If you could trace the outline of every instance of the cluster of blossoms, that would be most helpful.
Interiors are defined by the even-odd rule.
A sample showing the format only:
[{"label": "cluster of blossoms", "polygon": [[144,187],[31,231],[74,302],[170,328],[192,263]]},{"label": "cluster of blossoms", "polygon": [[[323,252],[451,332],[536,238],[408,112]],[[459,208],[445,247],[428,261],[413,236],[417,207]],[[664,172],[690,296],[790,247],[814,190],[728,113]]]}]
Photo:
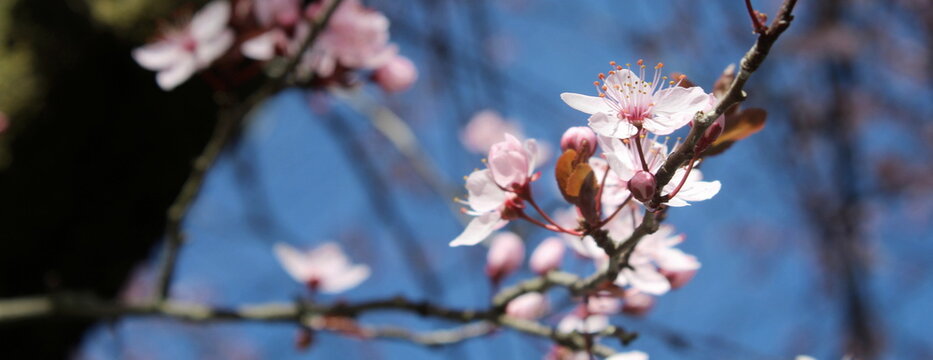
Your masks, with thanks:
[{"label": "cluster of blossoms", "polygon": [[[696,258],[676,248],[685,238],[668,225],[660,225],[656,231],[632,240],[645,212],[660,212],[711,198],[721,190],[719,181],[705,181],[697,168],[699,155],[716,140],[724,127],[722,117],[707,129],[693,149],[696,156],[684,167],[676,170],[670,182],[658,187],[656,176],[668,158],[680,145],[680,140],[669,149],[666,138],[658,139],[692,123],[697,112],[709,110],[715,104],[716,96],[688,83],[681,75],[672,80],[660,74],[664,64],[657,64],[653,78],[646,78],[644,62],[637,61],[637,75],[630,65],[621,66],[611,61],[612,70],[595,81],[598,97],[564,92],[561,97],[568,105],[589,115],[589,127],[572,127],[565,132],[560,143],[562,153],[554,169],[558,187],[571,208],[551,215],[536,203],[531,186],[538,178],[537,143],[533,140],[520,141],[510,133],[499,134],[503,140],[489,146],[485,169],[476,170],[466,177],[467,195],[464,212],[474,217],[463,232],[450,242],[450,246],[477,245],[490,237],[486,272],[495,285],[521,268],[526,256],[524,241],[516,234],[499,230],[512,220],[521,219],[557,234],[542,241],[529,256],[529,268],[540,276],[561,269],[568,246],[580,258],[592,261],[596,271],[606,271],[610,263],[610,249],[623,249],[625,241],[638,241],[624,256],[624,263],[617,276],[583,297],[581,303],[567,312],[557,326],[560,331],[595,335],[609,325],[609,316],[621,313],[641,316],[652,308],[656,297],[683,286],[690,281],[701,265]],[[546,294],[531,291],[516,298],[506,305],[507,315],[534,320],[548,313],[550,307]],[[580,354],[558,346],[548,356],[553,359],[588,358],[586,353]],[[626,359],[648,358],[642,353],[624,353]]]},{"label": "cluster of blossoms", "polygon": [[156,41],[132,51],[133,58],[143,67],[157,72],[157,83],[163,90],[170,90],[183,83],[194,74],[220,62],[235,64],[245,58],[254,61],[264,62],[283,57],[290,58],[299,57],[297,76],[312,77],[320,84],[348,84],[354,72],[369,71],[373,81],[389,93],[406,90],[417,79],[417,70],[410,60],[398,54],[398,47],[389,42],[389,20],[382,14],[364,6],[357,0],[346,0],[340,3],[331,16],[326,27],[310,47],[299,54],[312,31],[311,20],[319,17],[331,5],[333,0],[320,0],[303,7],[300,0],[224,0],[215,0],[174,26],[165,29]]}]

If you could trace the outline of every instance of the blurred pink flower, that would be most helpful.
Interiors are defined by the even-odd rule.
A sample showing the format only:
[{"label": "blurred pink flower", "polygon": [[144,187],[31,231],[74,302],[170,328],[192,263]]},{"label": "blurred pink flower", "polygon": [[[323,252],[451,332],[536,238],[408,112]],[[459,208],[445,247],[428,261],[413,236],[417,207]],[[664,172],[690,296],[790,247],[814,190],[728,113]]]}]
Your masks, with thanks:
[{"label": "blurred pink flower", "polygon": [[234,42],[234,33],[228,26],[231,10],[229,2],[222,0],[215,0],[194,14],[189,23],[180,28],[174,28],[166,31],[158,41],[133,50],[132,55],[136,62],[146,69],[157,71],[156,81],[163,90],[170,90],[178,86],[196,72],[208,67],[212,62],[222,56]]},{"label": "blurred pink flower", "polygon": [[397,55],[374,71],[373,77],[377,84],[386,92],[399,92],[404,91],[411,87],[413,83],[417,80],[418,74],[416,67],[409,59],[403,56]]},{"label": "blurred pink flower", "polygon": [[531,255],[529,262],[530,269],[538,274],[544,274],[559,267],[562,261],[565,250],[565,245],[561,239],[554,237],[550,237],[541,242]]},{"label": "blurred pink flower", "polygon": [[492,145],[502,140],[504,134],[510,134],[518,138],[524,137],[517,123],[505,119],[497,112],[489,109],[480,111],[473,115],[461,134],[461,141],[468,150],[477,153],[487,153]]},{"label": "blurred pink flower", "polygon": [[609,356],[606,360],[649,360],[648,354],[640,351],[629,351],[625,352],[619,353]]},{"label": "blurred pink flower", "polygon": [[275,26],[290,27],[297,24],[302,15],[300,0],[253,0],[253,9],[256,20],[262,27],[270,27]]},{"label": "blurred pink flower", "polygon": [[[389,42],[389,20],[381,13],[363,6],[358,0],[344,0],[333,14],[325,30],[312,47],[304,56],[303,65],[319,76],[329,77],[339,65],[353,69],[376,69],[391,60],[397,54],[397,47]],[[325,0],[311,5],[306,9],[306,16],[313,18],[333,0]]]},{"label": "blurred pink flower", "polygon": [[511,232],[502,232],[492,238],[490,247],[487,256],[486,272],[493,282],[497,283],[502,279],[519,269],[523,262],[525,254],[525,248],[522,239],[517,235]]},{"label": "blurred pink flower", "polygon": [[288,274],[297,281],[306,285],[313,290],[319,290],[325,293],[339,293],[354,287],[358,285],[370,276],[370,268],[365,265],[352,265],[337,243],[325,243],[316,248],[303,252],[285,243],[275,243],[274,248],[275,255]]},{"label": "blurred pink flower", "polygon": [[599,74],[600,81],[595,82],[599,96],[595,97],[572,93],[562,93],[560,98],[571,107],[585,113],[590,114],[589,125],[600,135],[616,138],[628,138],[634,136],[642,128],[659,135],[669,134],[690,122],[696,112],[704,110],[709,102],[710,95],[706,93],[699,87],[684,88],[679,86],[680,82],[668,81],[666,76],[661,76],[662,63],[655,66],[655,73],[652,80],[647,82],[644,63],[640,59],[637,65],[641,71],[637,76],[628,66],[624,67],[609,63],[615,68],[607,74]]},{"label": "blurred pink flower", "polygon": [[635,289],[627,289],[624,294],[624,303],[622,309],[624,313],[638,316],[646,314],[654,306],[655,300],[653,296],[646,294]]},{"label": "blurred pink flower", "polygon": [[548,306],[546,297],[542,294],[538,292],[532,292],[521,295],[509,302],[506,307],[506,314],[516,318],[531,320],[537,319],[545,314]]}]

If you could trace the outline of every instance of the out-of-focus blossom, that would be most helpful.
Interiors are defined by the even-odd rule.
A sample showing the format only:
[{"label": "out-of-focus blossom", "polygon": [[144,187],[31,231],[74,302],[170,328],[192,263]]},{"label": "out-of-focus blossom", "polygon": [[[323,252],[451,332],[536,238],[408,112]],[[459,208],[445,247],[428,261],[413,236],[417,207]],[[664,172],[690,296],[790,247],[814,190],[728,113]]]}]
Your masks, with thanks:
[{"label": "out-of-focus blossom", "polygon": [[609,326],[609,320],[608,316],[596,314],[589,314],[581,307],[579,307],[566,316],[559,322],[557,327],[558,331],[567,333],[576,332],[587,334],[599,332]]},{"label": "out-of-focus blossom", "polygon": [[575,150],[582,158],[589,158],[595,153],[597,145],[597,138],[595,133],[590,128],[581,126],[577,127],[572,127],[566,130],[562,136],[560,144],[561,150],[564,151],[571,149]]},{"label": "out-of-focus blossom", "polygon": [[285,270],[292,278],[314,290],[319,290],[325,293],[339,293],[354,287],[358,285],[370,276],[370,267],[361,264],[353,265],[336,243],[326,243],[308,251],[302,251],[284,243],[275,243],[274,248],[275,255]]},{"label": "out-of-focus blossom", "polygon": [[680,81],[668,81],[667,76],[661,76],[662,63],[655,66],[655,74],[649,82],[645,77],[645,66],[641,60],[637,64],[641,72],[637,75],[628,66],[624,67],[609,63],[615,68],[607,74],[599,74],[600,81],[594,82],[600,95],[596,97],[572,93],[562,93],[561,97],[570,107],[591,115],[589,125],[600,135],[616,138],[628,138],[637,134],[642,128],[659,135],[669,134],[690,122],[696,112],[703,110],[709,102],[710,95],[705,93],[701,87],[686,88],[678,86]]},{"label": "out-of-focus blossom", "polygon": [[674,228],[668,225],[662,225],[656,233],[644,236],[633,252],[629,260],[630,268],[623,269],[615,283],[621,286],[628,286],[651,295],[661,295],[669,291],[672,287],[671,283],[665,275],[659,271],[663,269],[670,272],[693,271],[699,269],[700,264],[693,255],[689,255],[674,247],[683,241],[683,235],[674,235]]},{"label": "out-of-focus blossom", "polygon": [[288,28],[297,24],[302,15],[300,0],[253,0],[253,9],[256,20],[261,26],[266,27],[280,26]]},{"label": "out-of-focus blossom", "polygon": [[[639,141],[644,152],[645,163],[650,173],[657,173],[669,154],[667,145],[646,137],[622,140],[605,137],[600,137],[600,143],[603,150],[606,155],[611,168],[617,174],[620,179],[632,179],[638,171],[643,171],[643,166],[638,151],[638,147],[635,141]],[[674,207],[689,206],[690,202],[706,200],[711,198],[719,192],[722,184],[718,181],[702,181],[702,171],[693,168],[680,190],[666,204]],[[662,194],[668,194],[672,192],[687,173],[685,169],[681,168],[676,170],[672,179],[663,189]]]},{"label": "out-of-focus blossom", "polygon": [[693,279],[696,274],[697,270],[685,270],[675,271],[667,270],[662,268],[660,271],[669,281],[672,289],[678,289],[684,286]]},{"label": "out-of-focus blossom", "polygon": [[[389,42],[389,20],[381,13],[366,7],[357,0],[344,0],[332,15],[326,29],[315,42],[311,49],[304,56],[302,65],[321,77],[329,77],[340,66],[352,69],[376,69],[392,59],[397,54],[397,47]],[[310,5],[306,11],[306,17],[315,18],[334,0],[326,0]]]},{"label": "out-of-focus blossom", "polygon": [[548,307],[546,297],[542,294],[538,292],[531,292],[522,295],[509,302],[506,307],[506,314],[513,317],[530,320],[536,319],[542,316],[546,313]]},{"label": "out-of-focus blossom", "polygon": [[618,353],[610,356],[605,360],[648,360],[649,358],[648,354],[640,351],[631,351],[627,352]]},{"label": "out-of-focus blossom", "polygon": [[558,238],[552,237],[546,239],[539,244],[532,254],[529,263],[530,268],[537,274],[544,274],[559,267],[562,261],[565,250],[565,246],[562,240]]},{"label": "out-of-focus blossom", "polygon": [[624,300],[622,308],[622,312],[627,314],[639,316],[647,313],[654,306],[655,300],[653,296],[646,294],[635,289],[629,289],[625,291]]},{"label": "out-of-focus blossom", "polygon": [[486,274],[496,283],[517,270],[522,265],[525,254],[525,248],[522,239],[516,234],[509,232],[502,232],[492,238],[489,250],[487,254]]},{"label": "out-of-focus blossom", "polygon": [[161,38],[155,42],[133,50],[132,57],[143,67],[150,70],[157,71],[156,81],[163,90],[170,90],[178,86],[196,72],[208,67],[212,62],[222,56],[234,42],[234,33],[228,26],[231,10],[229,2],[225,0],[215,0],[194,14],[189,23],[179,28],[173,28],[163,33]]},{"label": "out-of-focus blossom", "polygon": [[493,144],[497,143],[503,139],[503,134],[510,134],[517,138],[523,137],[521,130],[516,122],[504,119],[498,112],[489,109],[480,111],[473,115],[461,134],[461,141],[468,150],[477,153],[487,153]]},{"label": "out-of-focus blossom", "polygon": [[618,298],[610,296],[590,296],[586,301],[586,310],[588,314],[611,315],[617,314],[620,310],[621,301]]},{"label": "out-of-focus blossom", "polygon": [[[594,171],[597,179],[604,181],[600,185],[603,189],[601,202],[607,212],[611,212],[618,206],[623,204],[629,195],[628,184],[629,179],[622,180],[615,171],[610,171],[607,161],[601,158],[591,158],[588,163]],[[610,173],[606,174],[607,170]]]},{"label": "out-of-focus blossom", "polygon": [[374,71],[373,77],[377,84],[386,92],[399,92],[404,91],[411,87],[413,83],[417,80],[418,74],[416,67],[409,59],[403,56],[397,55],[380,67]]}]

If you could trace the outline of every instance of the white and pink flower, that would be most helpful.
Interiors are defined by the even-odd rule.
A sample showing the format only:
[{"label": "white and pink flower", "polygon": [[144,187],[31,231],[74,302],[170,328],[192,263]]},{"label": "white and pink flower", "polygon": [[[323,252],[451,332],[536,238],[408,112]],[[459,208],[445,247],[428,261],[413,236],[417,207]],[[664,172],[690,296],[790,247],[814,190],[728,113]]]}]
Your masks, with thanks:
[{"label": "white and pink flower", "polygon": [[[366,7],[358,0],[345,0],[340,4],[331,17],[326,29],[308,52],[304,54],[302,65],[321,77],[329,77],[340,66],[353,69],[376,69],[391,60],[396,54],[398,50],[394,44],[389,43],[389,21],[382,13]],[[310,5],[306,11],[307,18],[315,18],[332,0],[326,0]]]},{"label": "white and pink flower", "polygon": [[[669,155],[667,145],[647,137],[639,137],[624,139],[617,139],[606,137],[600,137],[599,141],[611,168],[619,178],[627,181],[633,178],[639,171],[643,171],[646,164],[649,174],[656,174]],[[718,181],[702,181],[702,171],[693,168],[680,190],[674,196],[665,203],[669,206],[677,207],[688,206],[692,202],[710,199],[718,193],[722,184]],[[671,181],[663,189],[662,194],[669,194],[676,189],[679,183],[687,173],[685,169],[676,169]],[[644,156],[644,166],[639,153],[639,147],[636,141],[640,143]]]},{"label": "white and pink flower", "polygon": [[370,276],[370,267],[360,264],[352,264],[337,243],[326,243],[314,249],[303,251],[284,243],[275,243],[274,248],[274,253],[285,270],[292,278],[314,290],[318,290],[325,293],[339,293],[359,285]]},{"label": "white and pink flower", "polygon": [[561,93],[562,100],[574,109],[590,114],[589,126],[600,135],[616,138],[629,138],[639,133],[641,128],[659,135],[669,134],[690,122],[696,112],[704,110],[710,101],[710,96],[699,87],[684,88],[679,86],[679,81],[668,81],[667,76],[661,76],[662,63],[655,66],[655,74],[650,81],[645,78],[645,66],[640,59],[637,64],[641,72],[636,75],[629,66],[623,67],[610,62],[614,69],[607,74],[599,74],[600,81],[595,82],[599,96],[589,96],[573,93]]},{"label": "white and pink flower", "polygon": [[476,153],[487,153],[494,143],[501,141],[503,134],[509,134],[517,138],[522,138],[523,136],[520,126],[516,121],[506,119],[499,113],[493,110],[485,109],[474,114],[468,122],[460,136],[462,144],[469,150]]},{"label": "white and pink flower", "polygon": [[475,245],[506,224],[513,214],[505,213],[510,209],[521,206],[521,201],[515,191],[523,191],[534,178],[535,158],[537,147],[535,140],[530,139],[522,143],[512,135],[506,134],[506,139],[492,146],[490,150],[486,169],[475,171],[468,176],[466,182],[468,197],[466,203],[471,209],[464,211],[474,217],[463,232],[451,242],[449,246]]},{"label": "white and pink flower", "polygon": [[228,27],[231,10],[229,2],[225,0],[215,0],[194,14],[189,22],[180,27],[170,29],[164,33],[160,39],[155,42],[133,50],[132,55],[135,61],[145,68],[157,72],[156,79],[159,86],[165,90],[171,90],[184,82],[195,73],[206,68],[214,61],[222,56],[234,42],[233,30]]},{"label": "white and pink flower", "polygon": [[391,93],[404,91],[411,87],[417,79],[418,75],[417,69],[412,61],[403,56],[397,55],[374,71],[373,76],[373,80],[385,91]]}]

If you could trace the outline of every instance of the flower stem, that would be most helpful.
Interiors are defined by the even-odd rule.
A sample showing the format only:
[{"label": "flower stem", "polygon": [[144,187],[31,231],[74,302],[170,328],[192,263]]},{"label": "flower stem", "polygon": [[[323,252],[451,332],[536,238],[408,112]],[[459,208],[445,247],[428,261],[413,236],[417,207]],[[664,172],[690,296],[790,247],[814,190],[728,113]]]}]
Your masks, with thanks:
[{"label": "flower stem", "polygon": [[639,133],[635,135],[632,139],[635,141],[637,149],[638,154],[644,171],[649,172],[651,172],[650,171],[646,162],[646,161],[642,147],[641,140],[642,133],[640,131]]},{"label": "flower stem", "polygon": [[751,18],[755,33],[762,34],[767,31],[766,27],[762,24],[753,7],[750,0],[745,0],[746,7],[748,11],[750,18]]}]

